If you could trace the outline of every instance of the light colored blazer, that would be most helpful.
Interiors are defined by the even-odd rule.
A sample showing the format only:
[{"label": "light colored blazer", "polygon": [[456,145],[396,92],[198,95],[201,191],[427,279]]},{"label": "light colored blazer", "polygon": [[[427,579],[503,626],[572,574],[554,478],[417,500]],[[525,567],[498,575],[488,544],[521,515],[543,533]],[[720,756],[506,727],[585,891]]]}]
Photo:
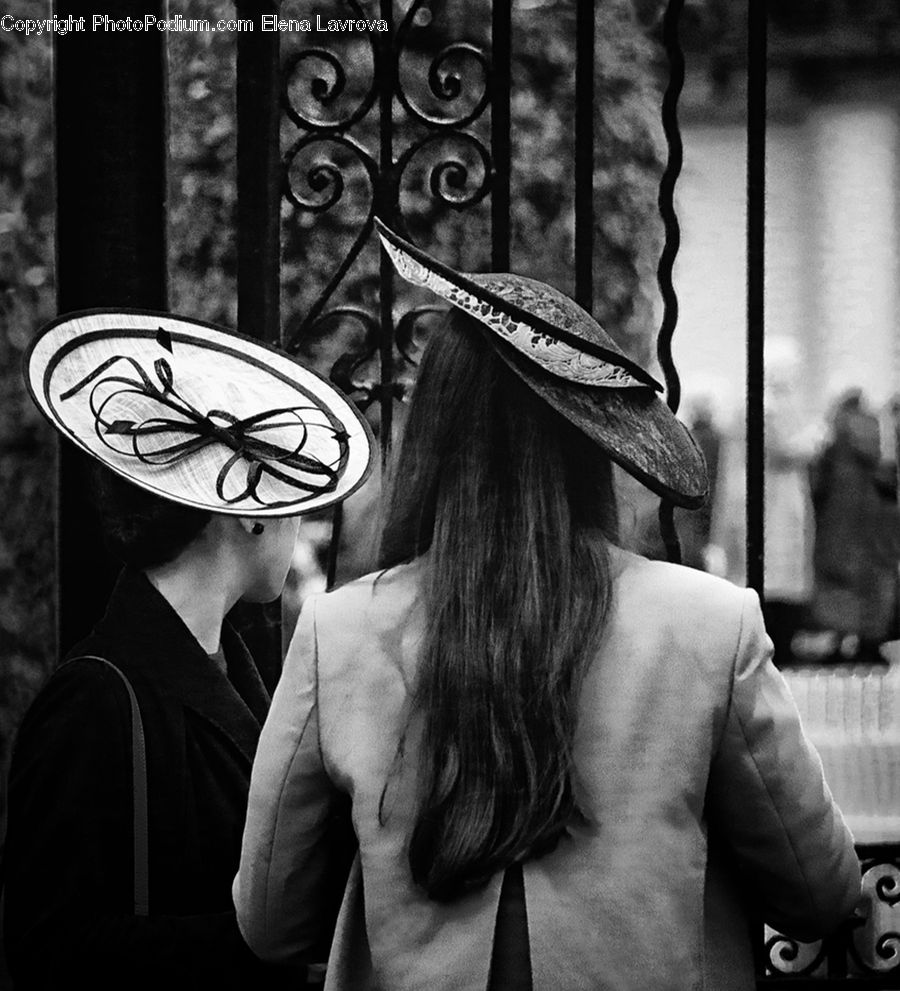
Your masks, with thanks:
[{"label": "light colored blazer", "polygon": [[[745,905],[754,900],[773,927],[801,938],[816,938],[833,928],[855,908],[861,879],[851,838],[824,782],[819,759],[804,736],[789,690],[773,665],[756,594],[697,571],[649,560],[612,548],[613,596],[609,618],[582,689],[574,748],[576,800],[594,826],[574,825],[552,853],[524,865],[524,879],[535,991],[753,989],[754,982]],[[309,600],[302,613],[259,745],[253,775],[240,870],[234,888],[239,924],[250,947],[265,960],[300,961],[317,936],[322,875],[321,840],[335,789],[350,794],[361,869],[351,880],[328,966],[331,988],[485,990],[501,879],[449,905],[432,902],[412,881],[406,851],[416,811],[416,752],[421,726],[410,704],[424,619],[417,595],[422,564],[413,562]]]}]

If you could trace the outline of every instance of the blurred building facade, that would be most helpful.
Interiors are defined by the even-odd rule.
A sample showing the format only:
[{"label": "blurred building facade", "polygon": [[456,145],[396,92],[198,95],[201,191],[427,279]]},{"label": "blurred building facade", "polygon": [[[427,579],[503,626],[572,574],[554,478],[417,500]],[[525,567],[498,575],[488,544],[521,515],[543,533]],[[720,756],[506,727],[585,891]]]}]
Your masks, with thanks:
[{"label": "blurred building facade", "polygon": [[[802,368],[794,397],[800,417],[823,425],[835,400],[848,388],[861,388],[871,406],[881,414],[900,387],[900,231],[897,221],[900,163],[900,7],[875,1],[852,3],[806,2],[772,3],[769,50],[766,206],[766,335],[794,342]],[[677,188],[683,239],[675,274],[681,303],[681,324],[675,347],[687,394],[712,393],[725,418],[739,412],[744,392],[746,168],[745,97],[741,60],[742,5],[710,1],[688,4],[689,22],[684,29],[689,69],[681,107],[686,164]],[[885,421],[882,432],[886,455],[892,435]]]}]

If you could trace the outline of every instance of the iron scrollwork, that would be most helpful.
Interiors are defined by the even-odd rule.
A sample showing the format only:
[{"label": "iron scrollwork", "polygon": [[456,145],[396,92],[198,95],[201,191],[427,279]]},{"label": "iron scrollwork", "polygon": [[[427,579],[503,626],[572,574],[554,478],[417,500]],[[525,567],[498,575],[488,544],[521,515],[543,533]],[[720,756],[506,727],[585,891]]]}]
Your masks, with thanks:
[{"label": "iron scrollwork", "polygon": [[[341,60],[333,51],[322,47],[312,47],[293,54],[286,60],[283,71],[282,105],[286,115],[297,127],[316,132],[326,130],[347,130],[369,113],[377,97],[377,87],[370,85],[358,102],[357,106],[348,113],[329,119],[320,119],[307,115],[293,98],[292,85],[299,69],[308,63],[321,62],[319,73],[312,76],[309,82],[309,94],[321,110],[333,107],[347,90],[348,76]],[[372,59],[374,65],[377,61],[377,51],[372,43]]]},{"label": "iron scrollwork", "polygon": [[[332,368],[331,379],[365,411],[381,394],[381,389],[371,384],[378,378],[372,367],[379,352],[380,332],[379,323],[373,314],[357,307],[333,307],[311,327],[312,337],[326,328],[327,323],[335,321],[355,321],[365,332],[356,338],[355,346],[347,349],[336,360]],[[418,306],[405,311],[398,320],[394,341],[397,354],[391,382],[385,387],[393,400],[405,401],[413,383],[413,371],[417,365],[424,339],[428,333],[427,324],[429,319],[444,314],[444,309],[438,306]]]},{"label": "iron scrollwork", "polygon": [[[304,315],[289,331],[285,347],[293,353],[314,349],[320,336],[344,323],[348,349],[326,370],[366,408],[378,397],[385,404],[406,395],[416,361],[414,340],[423,334],[433,307],[415,307],[393,327],[392,286],[383,284],[380,313],[373,298],[349,299],[345,305],[329,306],[342,282],[353,296],[366,295],[346,277],[362,259],[371,238],[375,213],[403,228],[412,203],[420,213],[424,197],[438,209],[464,210],[478,204],[490,193],[493,162],[490,149],[471,128],[490,106],[490,54],[469,41],[450,41],[432,56],[414,50],[413,32],[425,0],[412,0],[391,33],[366,35],[367,42],[314,44],[289,54],[282,70],[282,102],[285,118],[299,133],[283,157],[283,195],[301,226],[308,223],[303,216],[335,219],[328,253],[338,250],[331,272],[319,280],[325,287],[303,307]],[[376,281],[377,262],[369,259],[360,279]],[[343,0],[356,17],[367,17],[360,0]],[[380,0],[380,15],[394,24],[390,0]],[[402,127],[395,127],[394,113],[403,113]]]},{"label": "iron scrollwork", "polygon": [[828,938],[811,944],[804,944],[767,928],[764,959],[766,976],[773,979],[788,976],[794,979],[841,979],[848,987],[861,986],[870,987],[872,978],[889,979],[892,987],[900,986],[900,848],[895,843],[857,848],[861,863],[863,898],[855,916]]},{"label": "iron scrollwork", "polygon": [[[429,90],[436,99],[446,104],[460,101],[465,94],[459,72],[450,68],[453,62],[467,56],[480,68],[482,75],[482,89],[471,109],[455,116],[441,116],[429,112],[418,105],[402,83],[402,79],[398,79],[397,98],[411,119],[434,129],[463,129],[479,118],[489,104],[488,80],[490,67],[488,59],[484,52],[472,44],[460,42],[446,46],[432,60],[427,71]],[[410,23],[411,7],[403,23]]]},{"label": "iron scrollwork", "polygon": [[[428,163],[428,187],[434,200],[454,209],[464,209],[478,203],[489,193],[491,186],[491,158],[485,146],[473,136],[465,133],[452,134],[442,132],[427,135],[410,145],[397,161],[396,172],[401,185],[409,167],[424,152],[436,145],[447,144],[450,148],[444,157]],[[472,163],[466,161],[464,155],[467,151],[473,156],[479,168],[480,176],[474,184],[470,186]]]},{"label": "iron scrollwork", "polygon": [[897,873],[895,870],[893,873],[881,876],[877,880],[875,884],[875,891],[879,900],[892,907],[900,903],[900,883],[898,883]]},{"label": "iron scrollwork", "polygon": [[305,175],[306,182],[317,198],[305,196],[298,192],[293,177],[295,164],[302,152],[316,145],[330,144],[348,150],[364,168],[373,186],[378,167],[365,149],[349,138],[339,134],[311,134],[301,138],[292,145],[284,159],[284,197],[297,208],[319,213],[329,210],[343,197],[345,186],[345,170],[332,160],[322,157],[310,165]]},{"label": "iron scrollwork", "polygon": [[331,368],[331,378],[362,410],[366,409],[373,399],[369,385],[373,378],[371,363],[377,354],[379,345],[379,323],[374,314],[362,307],[347,305],[332,308],[320,316],[309,325],[303,338],[304,354],[316,363],[327,347],[328,353],[327,363]]},{"label": "iron scrollwork", "polygon": [[900,975],[900,847],[873,848],[862,856],[864,909],[847,948],[854,970],[864,975]]},{"label": "iron scrollwork", "polygon": [[821,970],[826,960],[828,948],[823,941],[806,944],[774,931],[765,941],[765,961],[767,974],[774,975],[811,976]]},{"label": "iron scrollwork", "polygon": [[[309,331],[320,317],[327,302],[364,247],[372,227],[378,166],[367,150],[351,138],[339,133],[312,133],[301,137],[292,145],[284,157],[283,197],[297,209],[316,214],[325,214],[343,199],[346,190],[349,169],[346,163],[337,162],[335,152],[339,148],[347,151],[347,157],[359,165],[366,180],[369,201],[365,204],[365,221],[353,238],[351,245],[330,276],[324,288],[308,310],[300,334]],[[304,167],[297,167],[305,152],[317,147],[320,155]],[[288,342],[288,350],[295,354],[300,346],[299,335],[294,335]],[[310,193],[301,192],[293,176],[300,172]]]}]

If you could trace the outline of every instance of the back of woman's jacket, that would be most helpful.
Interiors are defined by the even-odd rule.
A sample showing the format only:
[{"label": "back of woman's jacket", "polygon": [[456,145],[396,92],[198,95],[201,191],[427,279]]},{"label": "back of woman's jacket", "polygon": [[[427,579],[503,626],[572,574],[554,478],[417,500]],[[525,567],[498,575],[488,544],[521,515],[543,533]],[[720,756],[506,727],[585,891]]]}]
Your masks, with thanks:
[{"label": "back of woman's jacket", "polygon": [[[576,797],[589,822],[573,823],[554,851],[523,866],[534,991],[651,991],[752,989],[753,977],[746,911],[754,905],[773,927],[800,938],[821,937],[852,911],[860,893],[860,874],[850,836],[825,784],[818,758],[804,736],[789,691],[772,664],[756,596],[706,574],[612,550],[613,597],[610,615],[582,689],[574,748]],[[391,991],[429,988],[486,989],[501,880],[449,904],[433,903],[413,882],[406,857],[415,817],[419,720],[411,705],[423,616],[417,598],[421,563],[366,578],[306,604],[256,755],[240,872],[234,886],[239,922],[249,945],[265,959],[300,962],[317,936],[317,902],[327,877],[320,854],[330,806],[337,791],[350,794],[360,853],[366,927],[354,925],[354,905],[346,903],[332,952],[332,987],[376,987]],[[370,951],[372,974],[357,981],[347,977]]]}]

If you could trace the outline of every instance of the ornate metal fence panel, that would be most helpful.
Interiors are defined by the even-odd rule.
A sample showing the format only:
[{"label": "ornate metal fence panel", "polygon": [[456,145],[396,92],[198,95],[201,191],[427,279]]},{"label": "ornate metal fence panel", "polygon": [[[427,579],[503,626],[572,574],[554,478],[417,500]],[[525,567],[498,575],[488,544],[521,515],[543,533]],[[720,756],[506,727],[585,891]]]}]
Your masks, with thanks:
[{"label": "ornate metal fence panel", "polygon": [[857,915],[829,938],[812,943],[802,943],[766,929],[762,964],[764,976],[759,983],[760,988],[796,989],[867,988],[883,991],[900,988],[900,848],[896,845],[858,846],[863,878],[863,900]]},{"label": "ornate metal fence panel", "polygon": [[[302,44],[284,53],[281,96],[288,141],[282,164],[282,189],[289,208],[285,237],[296,238],[320,221],[343,231],[343,243],[315,297],[289,321],[284,337],[287,350],[318,360],[321,341],[333,336],[349,345],[332,366],[332,376],[366,408],[378,402],[383,451],[389,450],[394,401],[404,393],[416,320],[430,309],[421,308],[397,318],[392,273],[386,258],[365,256],[376,248],[372,236],[375,215],[409,234],[418,216],[438,208],[464,212],[490,197],[492,262],[503,267],[508,263],[509,143],[509,2],[494,4],[491,36],[504,40],[490,47],[466,41],[439,38],[437,52],[425,52],[416,42],[418,21],[430,10],[419,0],[415,0],[398,14],[389,0],[367,5],[348,0],[346,10],[360,20],[377,16],[380,27],[342,45]],[[422,194],[433,201],[430,209],[408,209],[409,199]]]}]

